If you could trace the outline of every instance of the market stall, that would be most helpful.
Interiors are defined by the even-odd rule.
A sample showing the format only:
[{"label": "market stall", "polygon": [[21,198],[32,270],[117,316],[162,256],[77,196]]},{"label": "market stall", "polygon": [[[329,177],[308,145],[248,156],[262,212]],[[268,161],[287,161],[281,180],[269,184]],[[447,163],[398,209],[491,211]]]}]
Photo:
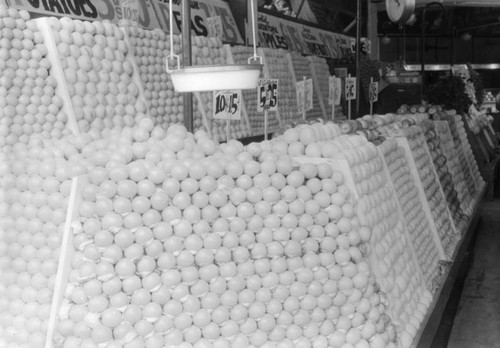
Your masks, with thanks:
[{"label": "market stall", "polygon": [[[280,48],[246,46],[215,35],[191,37],[192,66],[243,64],[256,53],[262,60],[261,79],[278,80],[279,93],[253,88],[227,93],[205,90],[193,92],[193,133],[184,128],[186,94],[177,91],[165,61],[174,54],[183,55],[181,35],[127,21],[87,21],[69,16],[30,18],[29,12],[0,4],[0,148],[0,346],[13,347],[293,347],[412,347],[432,337],[457,267],[471,238],[487,183],[471,142],[474,138],[461,115],[436,105],[417,105],[396,113],[354,115],[355,76],[333,77],[326,56]],[[366,93],[371,104],[376,102],[378,81],[371,80]],[[338,45],[327,46],[329,52],[346,45],[346,36],[332,34]],[[241,140],[257,136],[267,138],[244,145]],[[272,96],[280,97],[273,109]]]}]

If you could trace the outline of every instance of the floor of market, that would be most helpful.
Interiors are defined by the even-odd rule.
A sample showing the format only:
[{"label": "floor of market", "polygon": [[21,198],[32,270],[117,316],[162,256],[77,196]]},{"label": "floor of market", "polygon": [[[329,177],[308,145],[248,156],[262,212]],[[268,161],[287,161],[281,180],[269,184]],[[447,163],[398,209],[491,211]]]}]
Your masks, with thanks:
[{"label": "floor of market", "polygon": [[432,346],[434,348],[442,347],[455,348],[485,348],[500,347],[500,217],[500,197],[497,196],[493,201],[485,201],[480,213],[480,218],[474,238],[471,243],[468,255],[464,260],[462,270],[458,276],[439,329]]}]

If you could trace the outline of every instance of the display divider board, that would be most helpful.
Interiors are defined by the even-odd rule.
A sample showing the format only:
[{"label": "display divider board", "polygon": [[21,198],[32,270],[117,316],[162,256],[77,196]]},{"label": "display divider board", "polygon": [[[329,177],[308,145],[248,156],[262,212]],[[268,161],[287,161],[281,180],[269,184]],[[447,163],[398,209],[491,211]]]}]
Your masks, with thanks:
[{"label": "display divider board", "polygon": [[290,69],[289,69],[292,80],[296,83],[298,82],[297,77],[295,73],[295,71],[293,61],[291,55],[291,53],[287,53],[286,56],[287,61],[288,59]]},{"label": "display divider board", "polygon": [[316,71],[315,57],[311,56],[307,57],[310,63],[311,73],[313,81],[314,90],[318,97],[321,110],[322,110],[323,118],[328,119],[328,115],[330,114],[328,105],[327,101],[328,99],[328,95],[324,96],[323,93],[327,93],[327,91],[323,91],[321,87],[321,85],[319,81],[319,77]]},{"label": "display divider board", "polygon": [[[403,223],[404,236],[408,242],[409,241],[411,257],[414,263],[420,271],[420,278],[427,284],[422,267],[419,262],[415,252],[409,230],[408,229],[408,224],[404,223],[406,219],[400,204],[399,199],[397,199],[397,193],[388,167],[383,154],[379,147],[377,147],[378,156],[381,158],[383,165],[383,171],[385,175],[387,183],[392,193],[392,197],[394,197],[397,206],[398,214],[400,218]],[[427,289],[427,285],[424,287]]]},{"label": "display divider board", "polygon": [[51,63],[50,74],[52,76],[56,79],[57,83],[55,90],[55,92],[63,101],[63,109],[67,116],[67,127],[71,130],[74,135],[80,135],[80,132],[73,106],[68,90],[68,85],[62,68],[60,62],[61,61],[58,53],[55,41],[49,21],[48,17],[34,19],[34,20],[43,37],[45,47],[47,48],[47,57]]},{"label": "display divider board", "polygon": [[422,204],[423,209],[430,226],[431,230],[430,231],[441,258],[441,260],[449,261],[449,258],[446,254],[441,241],[437,228],[436,223],[433,217],[430,206],[425,193],[423,184],[419,175],[417,166],[414,159],[411,148],[410,147],[408,141],[405,137],[395,137],[398,144],[405,152],[405,156],[409,165],[413,178],[419,193],[419,198]]},{"label": "display divider board", "polygon": [[54,289],[49,318],[45,344],[45,348],[52,348],[54,336],[59,316],[59,312],[64,296],[67,287],[69,275],[73,257],[75,251],[73,243],[73,225],[77,220],[79,215],[79,211],[82,201],[82,191],[88,179],[86,175],[73,178],[70,193],[67,212],[64,226],[59,259],[56,276]]},{"label": "display divider board", "polygon": [[[270,67],[266,58],[265,52],[262,48],[258,48],[258,54],[261,58],[262,56],[263,68],[264,78],[272,78],[272,76],[270,72]],[[279,109],[279,108],[275,111],[275,114],[278,120],[279,126],[280,130],[281,129],[285,126],[284,122],[285,122],[281,116]],[[282,102],[282,100],[280,97],[281,101],[279,102]],[[280,81],[281,85],[282,81]]]},{"label": "display divider board", "polygon": [[[460,128],[456,119],[457,116],[453,109],[446,112],[450,118],[447,122],[449,123],[453,123],[454,127],[456,130],[456,136],[452,136],[454,141],[455,147],[459,152],[463,153],[465,159],[465,163],[461,161],[460,165],[465,175],[466,172],[471,179],[475,177],[470,157],[467,150],[466,144],[470,145],[467,138],[463,139],[461,137],[461,133]],[[476,180],[472,180],[472,186],[474,187],[471,192],[469,186],[467,186],[470,195],[473,199],[473,206],[475,197],[478,191],[478,186]],[[466,129],[462,129],[464,133]]]},{"label": "display divider board", "polygon": [[[472,156],[471,160],[474,159],[476,160],[476,164],[479,166],[479,170],[482,175],[481,170],[485,165],[485,164],[490,162],[490,158],[489,154],[481,140],[478,136],[473,133],[469,126],[467,119],[467,115],[462,115],[458,117],[460,117],[462,121],[468,141],[472,151]],[[476,190],[478,187],[476,184]]]},{"label": "display divider board", "polygon": [[[401,217],[402,221],[405,221],[404,228],[404,232],[407,239],[410,243],[411,249],[411,256],[415,264],[417,264],[420,271],[422,279],[427,283],[426,277],[424,276],[425,272],[416,255],[416,252],[414,248],[414,243],[409,231],[409,227],[406,221],[405,215],[401,206],[401,204],[398,198],[396,198],[396,201],[398,209],[398,213]],[[382,150],[377,145],[377,150],[379,155],[382,159],[383,165],[383,169],[390,186],[391,190],[393,193],[393,197],[398,197],[398,196],[390,171],[386,162],[385,157]],[[440,243],[436,243],[436,241],[433,234],[431,234],[433,240],[441,260],[445,257],[444,252]],[[410,173],[412,177],[415,184],[416,184],[415,179],[413,173]],[[416,199],[422,200],[420,197]]]},{"label": "display divider board", "polygon": [[204,105],[200,92],[193,92],[193,97],[196,98],[197,104],[197,108],[202,117],[202,122],[207,130],[207,133],[210,138],[214,140],[221,141],[221,139],[214,139],[214,136],[212,132],[212,127],[206,111],[203,105]]},{"label": "display divider board", "polygon": [[[463,173],[456,171],[456,168],[462,168],[458,162],[458,157],[456,153],[451,133],[448,122],[444,121],[434,121],[438,135],[441,140],[440,145],[439,145],[443,153],[447,159],[446,163],[449,171],[451,173],[455,189],[459,194],[460,205],[463,211],[470,215],[473,210],[472,200],[466,187],[464,181],[462,184],[460,179],[464,180]],[[446,146],[445,147],[445,142],[452,142]]]},{"label": "display divider board", "polygon": [[[473,183],[476,191],[472,194],[476,196],[481,190],[481,186],[479,181],[477,177],[479,170],[477,166],[477,160],[474,155],[471,144],[467,135],[466,122],[465,123],[460,115],[455,114],[453,117],[454,119],[455,125],[457,128],[458,134],[460,138],[457,140],[463,151],[465,155],[466,161],[466,169],[468,168],[472,178],[474,178]],[[461,120],[461,126],[460,124],[457,120]]]},{"label": "display divider board", "polygon": [[427,154],[430,164],[430,169],[434,174],[435,178],[436,178],[439,190],[439,194],[441,198],[444,202],[446,207],[446,212],[454,233],[457,233],[457,229],[451,214],[441,183],[436,169],[435,168],[432,158],[432,156],[426,142],[424,135],[421,133],[416,136],[420,138],[425,142],[423,142],[424,146],[423,147],[425,151]]},{"label": "display divider board", "polygon": [[[251,126],[249,118],[250,118],[249,114],[248,113],[243,95],[243,91],[241,94],[242,95],[242,99],[240,104],[241,108],[241,116],[244,120],[247,127],[250,131],[251,133]],[[222,46],[226,54],[226,63],[229,64],[236,64],[233,57],[230,47],[230,45],[226,44]]]},{"label": "display divider board", "polygon": [[133,70],[133,81],[137,84],[139,91],[139,96],[144,100],[147,113],[147,115],[150,115],[149,105],[149,101],[147,100],[145,91],[144,82],[141,78],[140,71],[139,67],[138,67],[135,55],[135,50],[132,45],[131,41],[126,28],[120,27],[120,29],[123,33],[127,47],[128,54],[131,58],[130,60]]}]

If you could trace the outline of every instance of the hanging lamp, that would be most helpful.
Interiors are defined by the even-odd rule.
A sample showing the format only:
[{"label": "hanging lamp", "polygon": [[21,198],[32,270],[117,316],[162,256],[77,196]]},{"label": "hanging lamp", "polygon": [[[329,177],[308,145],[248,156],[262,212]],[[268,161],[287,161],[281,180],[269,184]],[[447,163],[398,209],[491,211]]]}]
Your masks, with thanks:
[{"label": "hanging lamp", "polygon": [[[179,55],[173,54],[173,17],[172,0],[170,0],[169,10],[170,22],[170,53],[167,57],[166,63],[167,71],[170,74],[174,88],[178,92],[197,92],[202,91],[225,90],[252,89],[256,88],[262,65],[262,57],[257,55],[256,26],[255,9],[253,4],[254,0],[250,0],[252,9],[251,14],[253,37],[253,56],[248,59],[248,64],[208,65],[193,66],[181,67]],[[169,62],[173,62],[175,66],[171,67]]]}]

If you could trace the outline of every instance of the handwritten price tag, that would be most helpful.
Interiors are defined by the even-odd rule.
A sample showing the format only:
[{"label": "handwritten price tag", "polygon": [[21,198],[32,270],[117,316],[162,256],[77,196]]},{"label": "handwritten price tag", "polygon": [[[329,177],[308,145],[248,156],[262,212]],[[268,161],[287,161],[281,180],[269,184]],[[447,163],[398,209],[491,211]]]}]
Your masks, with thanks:
[{"label": "handwritten price tag", "polygon": [[296,83],[297,104],[299,113],[302,113],[313,108],[313,86],[312,79],[306,79],[308,80],[303,80]]},{"label": "handwritten price tag", "polygon": [[329,93],[328,104],[331,105],[340,105],[341,99],[341,95],[342,83],[341,79],[334,76],[329,76]]},{"label": "handwritten price tag", "polygon": [[241,90],[231,91],[226,91],[215,91],[213,95],[213,101],[214,119],[237,120],[241,119]]},{"label": "handwritten price tag", "polygon": [[302,114],[305,110],[304,100],[305,100],[304,96],[305,90],[305,85],[304,81],[300,81],[296,83],[296,91],[298,112]]},{"label": "handwritten price tag", "polygon": [[275,111],[278,109],[279,93],[279,79],[258,79],[257,96],[257,104],[258,106],[257,111],[262,112],[265,110],[271,111]]},{"label": "handwritten price tag", "polygon": [[309,110],[313,109],[313,83],[312,79],[307,79],[305,82],[305,99],[306,103],[305,108],[306,106],[306,111]]},{"label": "handwritten price tag", "polygon": [[373,103],[378,101],[378,98],[379,86],[377,81],[373,82],[371,82],[369,88],[369,101]]},{"label": "handwritten price tag", "polygon": [[356,78],[352,77],[347,77],[346,79],[345,88],[345,92],[346,100],[355,100],[356,98]]}]

